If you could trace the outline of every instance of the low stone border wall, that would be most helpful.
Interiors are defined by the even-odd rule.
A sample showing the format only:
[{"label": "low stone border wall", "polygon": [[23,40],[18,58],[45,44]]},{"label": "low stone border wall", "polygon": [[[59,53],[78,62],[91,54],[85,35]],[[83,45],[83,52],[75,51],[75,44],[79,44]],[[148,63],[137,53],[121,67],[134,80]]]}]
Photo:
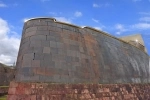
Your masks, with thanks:
[{"label": "low stone border wall", "polygon": [[26,83],[12,82],[11,81],[7,99],[8,100],[150,100],[150,84],[63,84],[45,83]]}]

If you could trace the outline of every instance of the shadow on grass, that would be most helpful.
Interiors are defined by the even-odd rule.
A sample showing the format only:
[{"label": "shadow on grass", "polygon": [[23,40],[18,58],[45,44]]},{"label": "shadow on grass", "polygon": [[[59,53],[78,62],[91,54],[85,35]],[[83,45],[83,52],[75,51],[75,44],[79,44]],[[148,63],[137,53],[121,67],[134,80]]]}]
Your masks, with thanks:
[{"label": "shadow on grass", "polygon": [[7,100],[7,95],[3,95],[5,96],[0,96],[0,100]]}]

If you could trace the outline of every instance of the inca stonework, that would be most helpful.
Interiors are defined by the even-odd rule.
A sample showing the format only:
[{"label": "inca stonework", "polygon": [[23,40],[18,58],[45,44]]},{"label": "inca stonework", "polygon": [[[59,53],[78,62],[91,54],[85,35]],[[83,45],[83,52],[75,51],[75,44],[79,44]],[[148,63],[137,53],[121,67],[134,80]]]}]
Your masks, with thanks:
[{"label": "inca stonework", "polygon": [[[82,28],[71,24],[67,24],[62,22],[57,21],[52,18],[35,18],[27,21],[24,25],[20,47],[18,55],[17,63],[16,82],[12,82],[10,86],[8,99],[11,100],[76,100],[132,100],[137,100],[141,98],[144,100],[148,100],[150,95],[149,96],[150,88],[150,76],[149,55],[143,50],[124,41],[110,35],[106,33],[89,27]],[[111,88],[117,88],[117,89],[114,95],[104,95],[107,91],[109,94],[112,92]],[[93,83],[98,88],[102,89],[100,95],[99,93],[100,91],[93,87]],[[138,95],[143,91],[146,91],[139,98]],[[109,84],[106,91],[104,87],[108,85],[105,84]],[[66,89],[67,84],[70,84],[68,89]],[[86,91],[85,95],[81,93]],[[52,93],[48,90],[55,91]],[[96,97],[92,97],[93,94]],[[86,98],[87,95],[90,98]],[[74,94],[76,95],[74,98]],[[71,87],[74,86],[75,88]],[[130,94],[127,96],[125,95]]]},{"label": "inca stonework", "polygon": [[131,45],[120,40],[105,34],[101,31],[97,31],[91,28],[86,27],[82,28],[72,25],[58,22],[54,19],[48,18],[36,18],[38,19],[33,19],[26,22],[24,26],[18,57],[17,64],[17,71],[16,80],[19,81],[24,82],[28,81],[33,82],[41,82],[74,83],[133,83],[145,83],[150,82],[149,63],[149,57],[146,53]]}]

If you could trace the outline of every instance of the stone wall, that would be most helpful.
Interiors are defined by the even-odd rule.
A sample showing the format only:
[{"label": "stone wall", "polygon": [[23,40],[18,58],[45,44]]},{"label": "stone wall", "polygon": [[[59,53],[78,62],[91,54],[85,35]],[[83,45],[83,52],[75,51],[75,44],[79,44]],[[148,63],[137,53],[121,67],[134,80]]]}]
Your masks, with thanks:
[{"label": "stone wall", "polygon": [[9,90],[9,94],[7,100],[150,100],[150,84],[104,84],[66,84],[40,83],[22,83],[11,82]]},{"label": "stone wall", "polygon": [[15,77],[15,69],[10,68],[8,67],[4,67],[1,63],[0,65],[0,86],[8,86],[11,80],[12,81],[13,81]]},{"label": "stone wall", "polygon": [[69,24],[61,23],[63,22],[58,22],[54,19],[50,18],[35,18],[37,19],[32,19],[26,22],[24,25],[20,47],[18,56],[17,65],[17,70],[16,81],[21,82],[44,82],[67,83],[125,83],[146,83],[150,82],[149,61],[149,57],[146,53],[132,45],[129,44],[121,40],[107,34],[101,31],[98,31],[92,28],[87,27],[83,28]]}]

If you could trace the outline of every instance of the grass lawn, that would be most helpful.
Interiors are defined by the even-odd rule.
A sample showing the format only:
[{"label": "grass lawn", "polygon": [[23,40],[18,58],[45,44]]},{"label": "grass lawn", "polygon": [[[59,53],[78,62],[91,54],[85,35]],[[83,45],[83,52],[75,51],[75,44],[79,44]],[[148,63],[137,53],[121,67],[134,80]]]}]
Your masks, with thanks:
[{"label": "grass lawn", "polygon": [[1,95],[0,100],[7,100],[7,95],[3,96],[2,97]]},{"label": "grass lawn", "polygon": [[10,86],[0,86],[0,88],[8,88]]},{"label": "grass lawn", "polygon": [[[0,96],[0,100],[7,100],[7,95],[3,95],[5,96]],[[0,88],[9,88],[9,86],[0,86]]]}]

